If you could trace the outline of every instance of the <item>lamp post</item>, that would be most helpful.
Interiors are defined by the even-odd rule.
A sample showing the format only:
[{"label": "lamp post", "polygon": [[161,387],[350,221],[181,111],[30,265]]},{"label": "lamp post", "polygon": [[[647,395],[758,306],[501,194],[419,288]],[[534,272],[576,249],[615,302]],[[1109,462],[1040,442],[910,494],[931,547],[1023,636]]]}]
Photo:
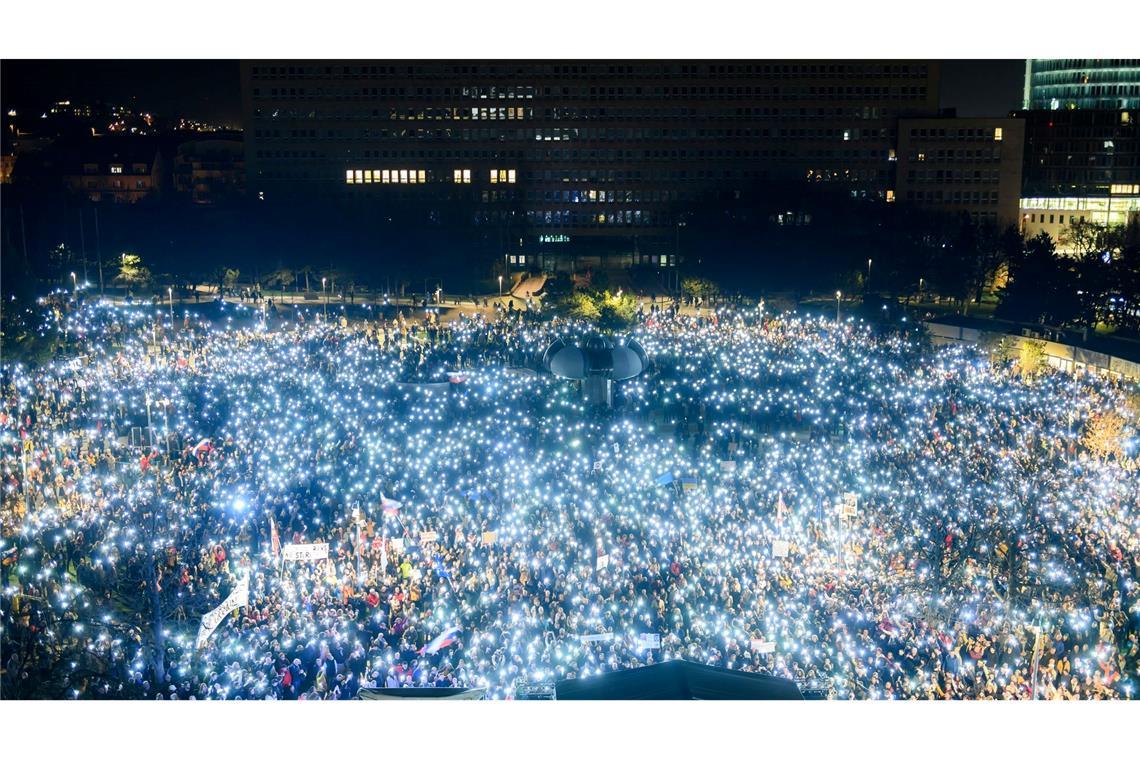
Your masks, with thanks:
[{"label": "lamp post", "polygon": [[924,278],[920,277],[918,283],[918,295],[919,303],[922,303],[922,294],[924,282]]},{"label": "lamp post", "polygon": [[498,278],[499,288],[499,293],[500,299],[502,296],[502,288],[503,276],[499,274]]},{"label": "lamp post", "polygon": [[869,283],[871,275],[872,259],[868,257],[867,264],[867,279],[865,285],[865,289],[869,291]]},{"label": "lamp post", "polygon": [[838,323],[840,319],[840,307],[841,291],[837,290],[835,296],[836,294],[836,322]]},{"label": "lamp post", "polygon": [[327,279],[328,278],[322,277],[322,293],[324,296],[324,318],[327,323],[327,315],[328,295],[326,287]]},{"label": "lamp post", "polygon": [[70,275],[73,282],[73,291],[75,296],[77,297],[77,278],[75,272],[71,272]]},{"label": "lamp post", "polygon": [[170,311],[171,325],[171,329],[174,330],[174,315],[173,308],[172,287],[168,287],[168,298]]}]

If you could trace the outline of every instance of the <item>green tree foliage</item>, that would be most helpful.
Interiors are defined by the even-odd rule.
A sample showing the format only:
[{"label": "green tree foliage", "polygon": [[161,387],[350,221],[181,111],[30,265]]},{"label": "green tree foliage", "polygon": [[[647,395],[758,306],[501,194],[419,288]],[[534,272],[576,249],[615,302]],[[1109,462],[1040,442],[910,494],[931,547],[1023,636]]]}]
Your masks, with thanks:
[{"label": "green tree foliage", "polygon": [[602,331],[613,332],[625,329],[632,325],[636,317],[638,303],[636,299],[626,294],[614,294],[607,291],[578,291],[567,296],[564,305],[570,316],[594,323]]},{"label": "green tree foliage", "polygon": [[691,298],[699,298],[706,299],[714,297],[719,293],[719,288],[717,284],[711,280],[705,278],[695,277],[687,277],[681,281],[681,287],[684,293]]},{"label": "green tree foliage", "polygon": [[141,258],[138,254],[123,252],[118,263],[118,272],[114,280],[131,288],[144,286],[153,279],[150,271],[143,263]]}]

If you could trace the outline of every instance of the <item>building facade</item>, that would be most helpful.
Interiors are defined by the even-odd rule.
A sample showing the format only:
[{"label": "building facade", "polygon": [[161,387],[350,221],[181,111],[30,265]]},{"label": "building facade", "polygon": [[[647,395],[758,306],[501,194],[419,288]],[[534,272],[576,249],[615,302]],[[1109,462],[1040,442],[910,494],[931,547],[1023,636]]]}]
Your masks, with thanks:
[{"label": "building facade", "polygon": [[184,142],[177,146],[173,163],[172,179],[175,192],[187,197],[195,204],[212,205],[232,200],[244,193],[245,182],[244,149],[240,134],[214,133]]},{"label": "building facade", "polygon": [[1140,110],[1140,58],[1127,59],[1027,59],[1023,107],[1028,110]]},{"label": "building facade", "polygon": [[62,182],[65,189],[76,195],[82,195],[92,202],[131,203],[158,199],[169,184],[170,167],[157,143],[146,138],[128,137],[91,138],[75,150],[64,151]]},{"label": "building facade", "polygon": [[898,124],[897,185],[893,198],[899,202],[952,214],[967,213],[972,220],[1004,227],[1017,224],[1022,175],[1024,121],[1012,118],[937,118],[933,119],[900,119]]},{"label": "building facade", "polygon": [[247,185],[250,196],[268,203],[318,196],[391,212],[400,208],[460,207],[471,223],[508,229],[504,254],[510,267],[550,266],[567,258],[595,256],[623,264],[676,265],[682,206],[717,193],[739,194],[759,185],[784,182],[830,183],[857,197],[885,199],[894,187],[896,128],[899,117],[937,114],[939,70],[937,63],[914,61],[628,61],[538,62],[485,60],[461,62],[247,61],[242,66]]},{"label": "building facade", "polygon": [[1020,204],[1021,226],[1026,235],[1032,236],[1047,231],[1064,249],[1065,230],[1078,221],[1088,221],[1103,225],[1122,225],[1140,211],[1140,136],[1133,113],[1121,110],[1064,110],[1058,111],[1032,111],[1021,114],[1025,124],[1025,158],[1022,196]]}]

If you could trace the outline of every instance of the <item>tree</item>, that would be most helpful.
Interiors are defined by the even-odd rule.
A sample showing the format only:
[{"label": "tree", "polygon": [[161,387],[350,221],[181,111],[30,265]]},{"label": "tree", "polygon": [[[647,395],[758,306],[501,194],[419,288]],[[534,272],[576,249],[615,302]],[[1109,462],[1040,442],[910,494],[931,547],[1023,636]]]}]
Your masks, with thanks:
[{"label": "tree", "polygon": [[719,292],[719,288],[716,283],[709,279],[697,277],[687,277],[681,281],[681,287],[684,293],[691,298],[695,298],[708,299],[716,296]]},{"label": "tree", "polygon": [[1028,339],[1023,341],[1020,348],[1018,361],[1021,372],[1026,375],[1031,376],[1039,374],[1047,364],[1044,341]]},{"label": "tree", "polygon": [[1012,347],[1007,336],[1002,333],[985,331],[980,333],[978,344],[988,355],[992,363],[999,364],[1004,364],[1012,359]]},{"label": "tree", "polygon": [[568,295],[563,304],[570,316],[593,323],[600,329],[607,332],[614,332],[628,328],[636,317],[638,301],[627,294],[612,294],[607,291],[578,291]]},{"label": "tree", "polygon": [[1093,454],[1103,459],[1107,459],[1111,455],[1120,458],[1123,454],[1123,448],[1125,420],[1122,415],[1114,411],[1105,411],[1092,417],[1086,427],[1083,443]]},{"label": "tree", "polygon": [[149,269],[143,265],[141,257],[136,254],[124,252],[120,255],[119,270],[114,280],[119,282],[129,287],[141,287],[151,281],[152,275]]},{"label": "tree", "polygon": [[1077,276],[1070,266],[1058,257],[1053,240],[1047,233],[1043,232],[1026,242],[1024,251],[1011,260],[1008,280],[1001,292],[997,316],[1015,321],[1064,325],[1072,322],[1080,313]]}]

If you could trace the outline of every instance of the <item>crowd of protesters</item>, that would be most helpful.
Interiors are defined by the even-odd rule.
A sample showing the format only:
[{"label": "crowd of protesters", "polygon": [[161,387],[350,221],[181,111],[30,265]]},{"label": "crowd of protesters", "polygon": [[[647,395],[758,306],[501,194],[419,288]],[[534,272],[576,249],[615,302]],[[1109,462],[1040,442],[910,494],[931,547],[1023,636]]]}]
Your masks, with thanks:
[{"label": "crowd of protesters", "polygon": [[[350,699],[363,687],[481,687],[489,698],[511,698],[520,683],[547,683],[678,658],[785,677],[838,698],[1105,699],[1131,697],[1140,660],[1140,516],[1132,451],[1103,457],[1085,447],[1089,426],[1106,414],[1125,417],[1122,437],[1136,435],[1127,389],[1119,380],[998,365],[968,347],[931,349],[913,335],[878,335],[860,323],[728,307],[704,319],[652,308],[632,331],[652,361],[646,374],[618,386],[614,410],[586,407],[574,383],[545,375],[536,359],[554,337],[582,338],[588,327],[556,318],[464,317],[445,325],[384,312],[369,320],[262,320],[265,310],[237,310],[238,319],[185,317],[171,325],[163,308],[92,305],[56,308],[50,328],[67,334],[69,353],[42,366],[5,366],[0,418],[3,488],[3,696],[17,698]],[[199,622],[245,579],[250,597],[198,646]],[[328,559],[287,561],[286,550],[296,544],[328,544]]]}]

